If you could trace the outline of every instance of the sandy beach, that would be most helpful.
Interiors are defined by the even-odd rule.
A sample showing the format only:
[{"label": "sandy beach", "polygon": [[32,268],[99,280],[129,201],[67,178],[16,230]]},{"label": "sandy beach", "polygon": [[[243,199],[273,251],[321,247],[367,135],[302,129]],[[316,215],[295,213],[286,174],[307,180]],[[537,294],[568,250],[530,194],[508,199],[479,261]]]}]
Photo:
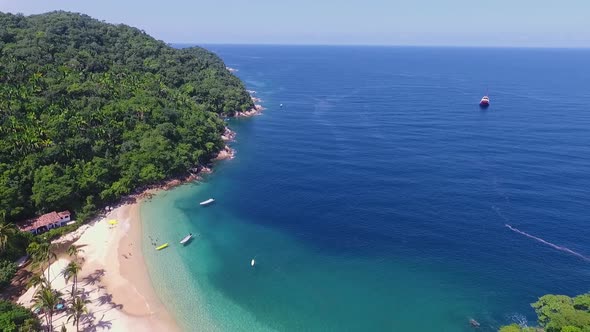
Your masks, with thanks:
[{"label": "sandy beach", "polygon": [[[178,327],[157,296],[151,283],[141,250],[141,222],[139,216],[139,201],[121,205],[108,213],[105,217],[90,224],[74,244],[80,246],[84,251],[79,255],[83,261],[82,270],[78,278],[78,287],[84,297],[90,301],[87,305],[88,311],[79,326],[85,330],[135,331],[179,331]],[[50,266],[50,274],[52,287],[66,294],[71,287],[71,283],[66,283],[61,272],[71,259],[67,256],[62,256]],[[75,330],[71,323],[67,323],[67,314],[59,313],[54,316],[54,328],[58,329],[64,324],[70,332]],[[18,302],[26,306],[31,306],[35,289],[30,289],[21,296]],[[110,224],[110,220],[117,220],[116,224]]]},{"label": "sandy beach", "polygon": [[[88,313],[83,316],[79,327],[85,331],[107,330],[112,331],[180,331],[180,329],[159,298],[154,289],[158,285],[152,285],[142,252],[142,226],[140,216],[140,201],[150,197],[157,191],[170,189],[184,183],[200,179],[199,175],[212,172],[209,167],[202,167],[194,173],[140,190],[136,194],[123,199],[121,204],[102,216],[53,242],[62,252],[70,244],[78,246],[83,250],[79,255],[82,269],[78,277],[78,289],[82,297],[89,301],[87,305]],[[72,286],[72,281],[66,282],[62,272],[67,265],[73,258],[63,254],[49,267],[52,287],[64,294],[64,299],[70,300],[68,296]],[[68,317],[66,312],[54,314],[53,325],[55,330],[60,329],[63,324],[69,331],[76,331],[71,322],[67,322]],[[32,307],[36,288],[30,288],[16,301],[27,307]],[[216,161],[233,158],[235,151],[226,145],[212,161]],[[227,127],[221,139],[228,143],[235,139],[235,133]],[[259,104],[244,117],[259,114],[262,108]]]}]

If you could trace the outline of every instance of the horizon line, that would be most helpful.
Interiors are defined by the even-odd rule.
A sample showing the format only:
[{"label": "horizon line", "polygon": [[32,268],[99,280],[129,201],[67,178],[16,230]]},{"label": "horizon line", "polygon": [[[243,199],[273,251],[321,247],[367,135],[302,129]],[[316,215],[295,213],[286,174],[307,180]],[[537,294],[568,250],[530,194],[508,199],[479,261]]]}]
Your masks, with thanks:
[{"label": "horizon line", "polygon": [[231,42],[227,43],[209,42],[205,42],[201,43],[197,42],[165,42],[169,45],[192,45],[196,46],[201,45],[226,46],[312,46],[335,47],[405,47],[428,48],[455,48],[504,49],[541,49],[564,50],[590,50],[590,46],[525,46],[503,45],[467,45],[423,44],[348,44],[296,43],[251,43]]}]

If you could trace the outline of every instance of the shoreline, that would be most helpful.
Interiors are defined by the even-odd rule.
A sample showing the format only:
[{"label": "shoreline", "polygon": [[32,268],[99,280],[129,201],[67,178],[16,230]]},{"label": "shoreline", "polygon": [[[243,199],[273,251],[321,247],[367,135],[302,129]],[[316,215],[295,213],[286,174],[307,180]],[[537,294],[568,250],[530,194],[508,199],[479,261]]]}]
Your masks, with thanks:
[{"label": "shoreline", "polygon": [[254,116],[260,115],[264,109],[264,107],[263,106],[259,104],[255,104],[255,107],[247,111],[237,112],[235,114],[235,118],[253,117]]},{"label": "shoreline", "polygon": [[[236,152],[228,144],[235,140],[236,133],[226,126],[221,138],[225,144],[209,164],[190,169],[186,175],[176,177],[151,185],[138,188],[131,194],[121,198],[115,206],[106,208],[96,217],[76,230],[52,241],[62,254],[49,267],[53,288],[63,293],[66,300],[73,281],[66,282],[62,272],[66,265],[74,259],[64,254],[66,247],[72,244],[84,249],[78,256],[81,263],[81,270],[78,277],[78,288],[82,297],[88,300],[88,313],[83,316],[80,325],[85,330],[94,330],[104,328],[114,331],[128,331],[134,329],[144,331],[181,331],[179,325],[156,293],[157,286],[152,282],[142,248],[143,239],[140,209],[142,202],[159,192],[169,190],[181,185],[202,179],[202,174],[210,174],[214,162],[234,158]],[[67,314],[62,312],[54,315],[54,328],[60,328],[63,324],[68,331],[75,331],[75,327],[67,320]],[[27,307],[31,307],[36,288],[32,287],[19,297],[17,302]],[[257,104],[250,111],[236,112],[235,118],[257,116],[265,109]],[[259,102],[260,98],[252,97],[254,102]],[[117,220],[114,225],[111,220]]]},{"label": "shoreline", "polygon": [[[129,331],[135,329],[143,331],[181,331],[176,321],[154,291],[157,286],[152,284],[143,255],[142,246],[141,220],[139,208],[144,199],[159,189],[148,189],[141,198],[123,203],[99,219],[88,225],[88,227],[74,243],[83,250],[79,256],[83,263],[78,279],[78,287],[82,296],[90,301],[87,306],[89,312],[82,318],[81,327],[90,330],[106,326],[112,331]],[[61,272],[72,259],[64,254],[49,267],[53,288],[65,294],[71,287],[71,282],[66,283]],[[64,324],[68,331],[74,331],[72,324],[67,322],[67,316],[64,312],[54,316],[54,328],[59,328]],[[35,289],[30,288],[19,298],[18,302],[30,308]],[[110,225],[109,220],[117,220],[115,225]]]},{"label": "shoreline", "polygon": [[[212,164],[188,171],[187,175],[177,177],[152,185],[137,189],[133,194],[121,198],[116,206],[108,207],[93,220],[73,231],[52,242],[56,247],[63,249],[71,244],[79,246],[84,250],[79,256],[82,268],[78,278],[78,288],[83,296],[90,301],[87,305],[89,313],[82,318],[81,328],[91,330],[106,326],[111,331],[129,331],[135,329],[143,331],[181,331],[179,325],[158,296],[155,290],[159,286],[152,283],[142,249],[142,224],[140,210],[141,203],[161,191],[166,191],[187,183],[200,180],[202,174],[210,174]],[[53,288],[65,294],[69,292],[72,282],[65,282],[62,271],[72,258],[62,253],[49,267]],[[227,144],[235,139],[236,133],[227,128],[221,137],[226,145],[211,162],[234,158],[235,151]],[[63,323],[68,331],[76,331],[71,322],[67,322],[67,313],[56,313],[54,317],[54,328],[59,329]],[[27,307],[31,307],[36,288],[29,288],[15,301]],[[110,224],[111,219],[118,222],[114,225]]]}]

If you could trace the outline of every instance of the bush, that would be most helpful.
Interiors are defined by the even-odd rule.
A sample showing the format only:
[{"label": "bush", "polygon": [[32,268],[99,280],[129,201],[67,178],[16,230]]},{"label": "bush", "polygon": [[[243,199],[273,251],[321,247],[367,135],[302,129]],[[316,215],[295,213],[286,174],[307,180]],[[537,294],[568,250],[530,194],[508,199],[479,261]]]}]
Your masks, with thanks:
[{"label": "bush", "polygon": [[52,229],[45,233],[38,236],[48,241],[51,241],[60,237],[68,233],[75,231],[82,223],[79,222],[79,221],[75,222],[75,223],[61,227]]},{"label": "bush", "polygon": [[39,319],[28,309],[24,307],[5,300],[0,300],[0,331],[4,332],[23,331],[41,331],[41,325]]},{"label": "bush", "polygon": [[0,291],[9,286],[11,281],[15,275],[17,270],[17,266],[16,264],[9,261],[0,261]]},{"label": "bush", "polygon": [[25,250],[28,245],[33,239],[33,234],[26,232],[18,232],[13,236],[9,237],[8,244],[5,251],[0,254],[0,261],[5,260],[11,261],[15,261],[26,254]]},{"label": "bush", "polygon": [[510,325],[501,327],[499,331],[500,332],[535,332],[538,330],[537,329],[530,327],[522,327],[517,324],[512,324]]}]

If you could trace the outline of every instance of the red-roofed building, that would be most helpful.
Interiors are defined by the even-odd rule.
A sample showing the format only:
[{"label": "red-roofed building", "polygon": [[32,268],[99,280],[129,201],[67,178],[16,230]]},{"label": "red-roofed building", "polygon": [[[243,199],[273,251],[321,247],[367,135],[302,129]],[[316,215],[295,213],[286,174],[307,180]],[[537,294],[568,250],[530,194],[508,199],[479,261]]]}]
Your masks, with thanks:
[{"label": "red-roofed building", "polygon": [[26,222],[22,223],[19,227],[21,231],[27,231],[33,234],[39,234],[47,231],[51,229],[63,226],[71,220],[71,216],[70,212],[66,210],[61,212],[55,212],[55,211],[45,214],[34,219],[27,220]]}]

